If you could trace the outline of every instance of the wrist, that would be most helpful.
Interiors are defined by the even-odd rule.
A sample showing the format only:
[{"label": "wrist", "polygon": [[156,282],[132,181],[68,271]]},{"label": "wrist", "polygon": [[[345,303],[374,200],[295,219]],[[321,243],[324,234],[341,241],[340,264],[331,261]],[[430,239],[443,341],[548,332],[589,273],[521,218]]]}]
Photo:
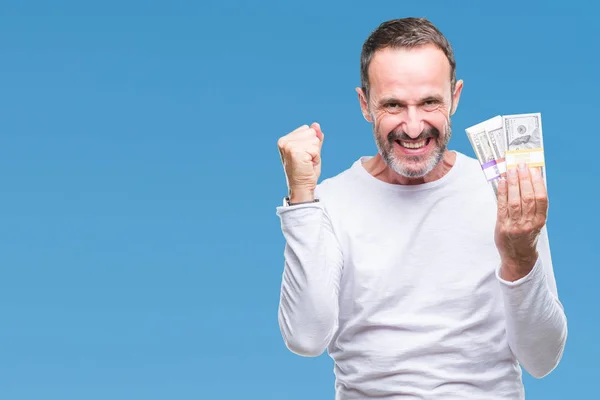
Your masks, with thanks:
[{"label": "wrist", "polygon": [[510,258],[503,258],[501,265],[501,278],[505,280],[513,282],[517,280],[521,279],[529,274],[535,265],[538,257],[537,252],[533,255],[528,257],[516,259]]},{"label": "wrist", "polygon": [[315,198],[314,189],[299,188],[289,189],[289,193],[288,195],[290,203],[298,203],[309,202],[314,201]]}]

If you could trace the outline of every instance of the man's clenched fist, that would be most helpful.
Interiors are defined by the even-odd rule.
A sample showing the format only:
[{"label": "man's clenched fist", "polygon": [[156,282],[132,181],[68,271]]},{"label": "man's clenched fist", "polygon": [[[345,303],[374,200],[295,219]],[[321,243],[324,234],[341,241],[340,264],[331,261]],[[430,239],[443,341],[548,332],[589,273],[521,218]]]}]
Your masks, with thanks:
[{"label": "man's clenched fist", "polygon": [[306,125],[301,126],[278,140],[278,146],[287,181],[290,201],[292,203],[310,201],[314,200],[314,193],[321,171],[321,159],[320,154],[324,136],[318,123],[313,123],[310,127]]}]

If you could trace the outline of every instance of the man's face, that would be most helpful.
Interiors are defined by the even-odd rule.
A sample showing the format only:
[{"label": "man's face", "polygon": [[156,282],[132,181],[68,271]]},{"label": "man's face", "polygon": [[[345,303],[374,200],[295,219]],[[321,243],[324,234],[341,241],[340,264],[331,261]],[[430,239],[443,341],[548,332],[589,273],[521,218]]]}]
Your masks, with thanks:
[{"label": "man's face", "polygon": [[409,178],[425,177],[441,160],[451,136],[450,116],[456,109],[462,87],[462,81],[457,82],[455,90],[452,94],[450,74],[450,65],[444,53],[432,44],[411,49],[385,49],[377,51],[372,59],[369,69],[370,90],[368,104],[363,92],[358,89],[363,113],[368,121],[373,123],[373,128],[376,144],[383,159],[396,173]]}]

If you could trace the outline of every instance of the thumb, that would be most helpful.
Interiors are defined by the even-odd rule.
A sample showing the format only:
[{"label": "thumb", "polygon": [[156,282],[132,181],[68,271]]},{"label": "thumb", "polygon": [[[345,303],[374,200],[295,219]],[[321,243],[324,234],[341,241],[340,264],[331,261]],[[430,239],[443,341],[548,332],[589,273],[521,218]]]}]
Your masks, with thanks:
[{"label": "thumb", "polygon": [[315,122],[311,125],[311,128],[315,129],[317,137],[320,141],[320,144],[321,146],[324,139],[324,135],[322,131],[319,123]]}]

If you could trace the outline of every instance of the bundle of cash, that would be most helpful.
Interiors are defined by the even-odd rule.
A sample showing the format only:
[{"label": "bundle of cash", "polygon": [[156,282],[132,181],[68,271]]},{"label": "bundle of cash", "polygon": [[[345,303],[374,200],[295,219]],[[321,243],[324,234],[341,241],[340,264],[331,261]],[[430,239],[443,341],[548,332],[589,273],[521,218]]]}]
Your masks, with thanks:
[{"label": "bundle of cash", "polygon": [[541,113],[529,113],[527,114],[499,115],[467,128],[466,133],[469,140],[481,165],[484,174],[497,196],[498,180],[506,176],[507,169],[517,167],[520,163],[524,163],[530,167],[540,167],[544,181],[546,180],[545,171],[544,152]]}]

